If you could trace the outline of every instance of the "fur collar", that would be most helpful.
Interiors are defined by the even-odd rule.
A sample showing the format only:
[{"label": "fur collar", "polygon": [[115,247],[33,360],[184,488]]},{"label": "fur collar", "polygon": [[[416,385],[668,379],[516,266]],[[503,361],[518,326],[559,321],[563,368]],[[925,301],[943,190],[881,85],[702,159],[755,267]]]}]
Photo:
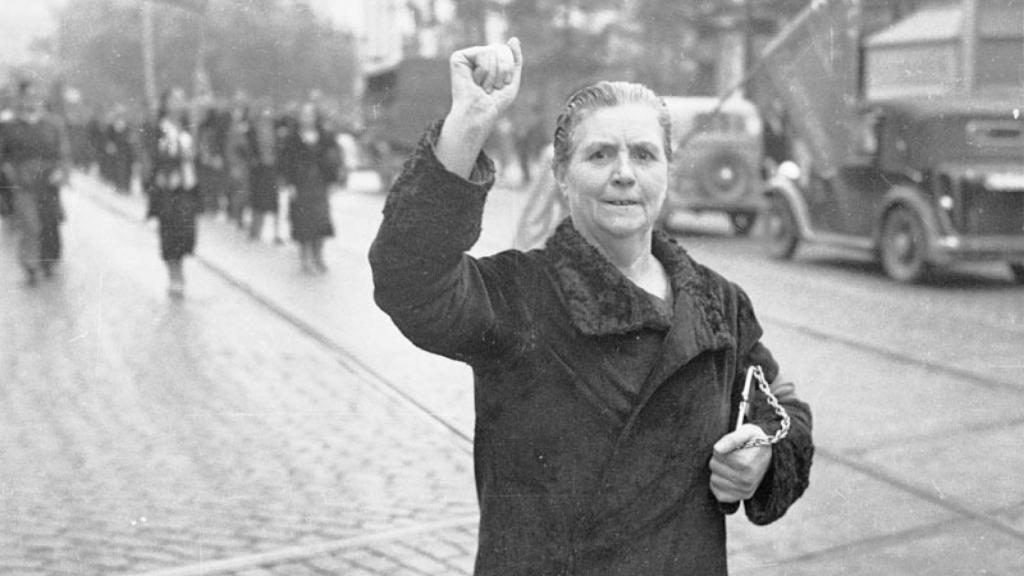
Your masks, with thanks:
[{"label": "fur collar", "polygon": [[673,313],[669,314],[659,308],[648,294],[630,281],[574,229],[571,218],[566,218],[558,227],[547,243],[571,319],[576,328],[586,335],[622,334],[644,328],[667,330],[672,326],[673,319],[700,323],[696,332],[705,336],[705,344],[711,345],[724,335],[723,304],[707,269],[695,263],[681,246],[665,233],[655,230],[652,241],[652,252],[665,268],[670,277],[675,303]]}]

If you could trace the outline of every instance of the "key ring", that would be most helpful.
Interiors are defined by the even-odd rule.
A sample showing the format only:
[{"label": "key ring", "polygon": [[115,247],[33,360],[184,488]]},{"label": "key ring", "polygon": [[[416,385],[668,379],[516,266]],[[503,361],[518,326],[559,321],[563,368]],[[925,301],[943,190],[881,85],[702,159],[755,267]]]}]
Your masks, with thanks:
[{"label": "key ring", "polygon": [[745,443],[742,448],[765,446],[770,446],[779,442],[788,434],[790,427],[790,418],[788,414],[771,391],[760,365],[753,365],[748,368],[743,389],[736,425],[736,430],[741,426],[749,406],[749,395],[752,381],[756,379],[760,390],[765,396],[768,403],[776,414],[781,420],[780,428],[770,437],[755,438]]}]

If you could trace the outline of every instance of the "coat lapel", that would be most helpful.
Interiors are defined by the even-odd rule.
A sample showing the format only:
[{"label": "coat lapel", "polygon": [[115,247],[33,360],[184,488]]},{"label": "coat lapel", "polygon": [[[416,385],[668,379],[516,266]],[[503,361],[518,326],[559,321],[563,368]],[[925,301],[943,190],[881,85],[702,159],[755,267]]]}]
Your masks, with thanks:
[{"label": "coat lapel", "polygon": [[675,302],[671,327],[664,341],[661,354],[642,386],[640,399],[635,407],[630,423],[643,408],[657,389],[673,374],[703,352],[719,350],[735,345],[735,339],[726,326],[724,319],[724,306],[720,295],[715,291],[707,270],[694,262],[674,240],[662,233],[656,231],[652,251],[670,274]]},{"label": "coat lapel", "polygon": [[555,269],[571,322],[583,335],[594,336],[624,334],[644,328],[652,328],[667,331],[660,357],[648,374],[641,389],[641,395],[624,432],[663,382],[702,352],[721,349],[735,343],[724,321],[724,306],[707,269],[695,263],[681,246],[665,233],[655,230],[652,241],[652,252],[664,266],[670,277],[674,299],[672,315],[658,308],[646,293],[626,278],[575,230],[569,217],[559,226],[548,242],[547,249],[552,255]]}]

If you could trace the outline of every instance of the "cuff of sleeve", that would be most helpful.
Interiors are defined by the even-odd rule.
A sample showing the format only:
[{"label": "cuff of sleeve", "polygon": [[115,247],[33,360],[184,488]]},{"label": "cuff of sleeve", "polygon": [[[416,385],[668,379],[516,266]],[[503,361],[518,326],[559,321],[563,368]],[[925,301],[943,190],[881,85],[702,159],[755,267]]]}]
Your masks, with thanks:
[{"label": "cuff of sleeve", "polygon": [[429,228],[432,246],[420,246],[425,249],[466,251],[479,239],[480,223],[487,194],[494,183],[496,170],[493,162],[482,150],[477,158],[469,178],[465,179],[447,170],[436,157],[435,147],[444,120],[438,120],[429,127],[403,168],[402,172],[391,188],[384,210],[385,216],[392,220],[397,231]]},{"label": "cuff of sleeve", "polygon": [[[410,159],[416,170],[410,170],[410,166],[406,166],[403,170],[403,175],[412,172],[420,172],[447,192],[453,191],[477,195],[486,194],[494,185],[496,173],[496,168],[491,158],[483,150],[478,154],[469,178],[464,178],[447,170],[443,164],[437,159],[435,147],[445,120],[441,119],[432,123],[424,133]],[[430,192],[434,189],[428,188],[420,191]]]},{"label": "cuff of sleeve", "polygon": [[749,499],[744,501],[745,514],[754,525],[766,525],[782,517],[791,505],[803,494],[809,483],[809,474],[813,456],[813,447],[808,438],[792,436],[774,445],[771,464],[755,494]]}]

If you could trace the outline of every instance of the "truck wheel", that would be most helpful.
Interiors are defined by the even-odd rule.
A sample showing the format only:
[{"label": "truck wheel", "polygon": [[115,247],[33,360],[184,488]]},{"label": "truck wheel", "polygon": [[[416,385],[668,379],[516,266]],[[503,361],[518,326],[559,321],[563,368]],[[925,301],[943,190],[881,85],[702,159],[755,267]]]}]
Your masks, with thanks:
[{"label": "truck wheel", "polygon": [[896,207],[888,213],[884,220],[881,237],[880,256],[881,265],[888,276],[897,281],[911,283],[920,281],[928,274],[930,265],[927,260],[927,242],[924,227],[920,217],[913,211],[904,207]]},{"label": "truck wheel", "polygon": [[1015,283],[1020,284],[1024,284],[1024,263],[1010,263],[1009,266]]},{"label": "truck wheel", "polygon": [[747,193],[748,183],[751,179],[750,170],[742,156],[732,151],[724,150],[716,153],[707,158],[697,169],[697,180],[706,197],[719,202],[734,202],[740,200]]},{"label": "truck wheel", "polygon": [[799,234],[794,213],[789,200],[779,194],[772,194],[769,198],[767,208],[764,215],[765,239],[765,245],[768,255],[775,259],[784,260],[792,258],[799,243]]}]

